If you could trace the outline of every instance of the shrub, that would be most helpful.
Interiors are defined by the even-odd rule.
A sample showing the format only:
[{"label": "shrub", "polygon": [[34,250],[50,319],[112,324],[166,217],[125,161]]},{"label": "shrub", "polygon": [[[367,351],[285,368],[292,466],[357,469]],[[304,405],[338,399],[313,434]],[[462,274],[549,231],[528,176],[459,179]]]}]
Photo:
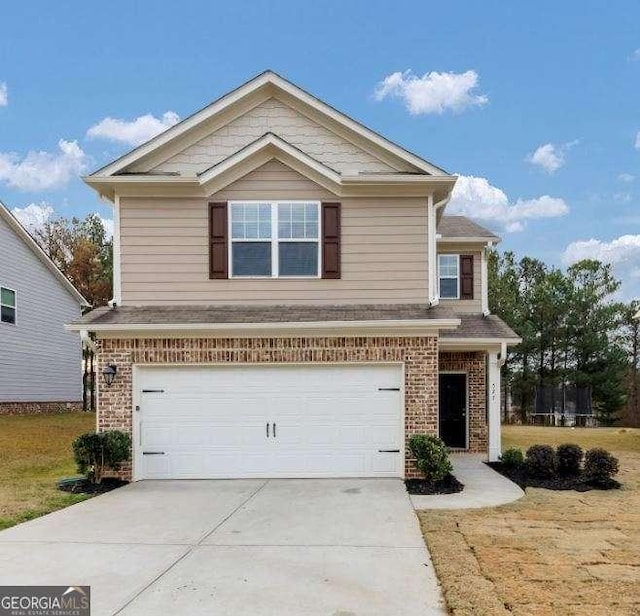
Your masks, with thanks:
[{"label": "shrub", "polygon": [[599,448],[594,448],[585,453],[584,473],[589,481],[598,484],[605,484],[609,482],[613,476],[617,474],[619,470],[619,464],[618,459],[614,457],[606,450]]},{"label": "shrub", "polygon": [[452,470],[452,466],[448,458],[449,456],[448,451],[445,445],[439,438],[429,435],[419,434],[411,437],[409,441],[409,447],[416,459],[416,463],[420,471],[424,474],[426,479],[435,482],[444,479]]},{"label": "shrub", "polygon": [[533,445],[527,450],[525,462],[529,473],[533,476],[541,478],[549,478],[555,476],[557,469],[557,462],[555,450],[551,446],[545,445]]},{"label": "shrub", "polygon": [[582,448],[575,444],[562,444],[556,449],[557,465],[559,474],[567,476],[574,476],[579,474],[583,455]]},{"label": "shrub", "polygon": [[505,467],[510,468],[518,468],[523,464],[524,460],[524,456],[521,450],[517,448],[509,448],[503,452],[500,458]]},{"label": "shrub", "polygon": [[100,484],[106,470],[118,470],[123,462],[129,460],[131,451],[131,440],[128,434],[116,430],[99,433],[91,432],[80,435],[74,440],[73,445],[74,458],[79,472],[87,476],[88,480],[95,484]]}]

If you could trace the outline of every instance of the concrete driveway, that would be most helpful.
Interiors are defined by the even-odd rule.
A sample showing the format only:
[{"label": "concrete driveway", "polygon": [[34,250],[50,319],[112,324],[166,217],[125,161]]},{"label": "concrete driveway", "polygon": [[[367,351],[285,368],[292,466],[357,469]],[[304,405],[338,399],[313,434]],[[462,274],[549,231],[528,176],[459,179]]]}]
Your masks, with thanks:
[{"label": "concrete driveway", "polygon": [[420,615],[444,613],[440,591],[408,496],[401,480],[279,480],[143,481],[0,533],[0,585],[91,585],[93,615],[161,615],[166,614],[257,615]]}]

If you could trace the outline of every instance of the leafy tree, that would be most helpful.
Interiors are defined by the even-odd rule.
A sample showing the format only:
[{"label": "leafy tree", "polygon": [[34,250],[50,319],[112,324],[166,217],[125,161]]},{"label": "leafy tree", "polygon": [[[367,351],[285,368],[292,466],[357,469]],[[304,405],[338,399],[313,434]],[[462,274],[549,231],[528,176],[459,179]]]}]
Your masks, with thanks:
[{"label": "leafy tree", "polygon": [[640,319],[634,318],[640,309],[640,300],[635,300],[621,307],[621,325],[619,337],[619,342],[626,351],[628,359],[628,402],[626,410],[626,418],[629,425],[640,426],[640,400],[639,391],[640,387],[639,378],[640,354]]},{"label": "leafy tree", "polygon": [[68,219],[62,217],[47,221],[40,227],[33,231],[34,237],[45,252],[89,302],[93,306],[105,305],[111,297],[113,260],[112,251],[112,239],[108,235],[101,218],[95,212],[83,219],[75,218]]},{"label": "leafy tree", "polygon": [[[510,251],[501,255],[494,251],[489,257],[489,303],[491,311],[506,321],[522,339],[522,343],[509,351],[508,369],[503,369],[504,380],[513,400],[519,405],[523,420],[533,410],[537,388],[545,385],[552,392],[551,407],[555,408],[554,396],[559,387],[564,388],[569,382],[592,391],[593,407],[603,424],[613,423],[625,402],[630,355],[634,357],[636,369],[630,375],[636,387],[635,409],[638,405],[637,387],[638,345],[638,324],[631,319],[629,306],[625,321],[621,318],[625,311],[611,299],[621,284],[612,276],[611,267],[594,260],[584,260],[563,271],[546,265],[539,260],[525,257],[518,262]],[[627,328],[625,337],[621,334],[624,322]]]}]

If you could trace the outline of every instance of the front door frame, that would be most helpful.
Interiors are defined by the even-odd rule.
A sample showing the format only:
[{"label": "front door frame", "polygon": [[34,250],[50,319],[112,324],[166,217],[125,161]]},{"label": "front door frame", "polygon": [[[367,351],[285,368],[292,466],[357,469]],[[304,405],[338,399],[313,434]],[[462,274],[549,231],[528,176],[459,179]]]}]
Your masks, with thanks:
[{"label": "front door frame", "polygon": [[439,377],[443,374],[460,374],[465,376],[465,445],[464,450],[469,450],[470,437],[469,432],[470,420],[469,415],[470,413],[469,408],[470,404],[469,393],[469,375],[467,370],[438,370],[438,403],[437,422],[438,436],[440,439],[440,411],[439,400],[440,396],[439,387],[440,382]]}]

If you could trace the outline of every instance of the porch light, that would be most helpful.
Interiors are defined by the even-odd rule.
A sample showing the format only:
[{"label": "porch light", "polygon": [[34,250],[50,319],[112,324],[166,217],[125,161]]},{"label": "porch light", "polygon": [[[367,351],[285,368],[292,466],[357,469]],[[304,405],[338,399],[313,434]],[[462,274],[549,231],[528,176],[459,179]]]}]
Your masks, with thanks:
[{"label": "porch light", "polygon": [[117,366],[114,364],[109,364],[104,367],[102,371],[102,375],[107,386],[110,387],[115,380],[117,372]]}]

